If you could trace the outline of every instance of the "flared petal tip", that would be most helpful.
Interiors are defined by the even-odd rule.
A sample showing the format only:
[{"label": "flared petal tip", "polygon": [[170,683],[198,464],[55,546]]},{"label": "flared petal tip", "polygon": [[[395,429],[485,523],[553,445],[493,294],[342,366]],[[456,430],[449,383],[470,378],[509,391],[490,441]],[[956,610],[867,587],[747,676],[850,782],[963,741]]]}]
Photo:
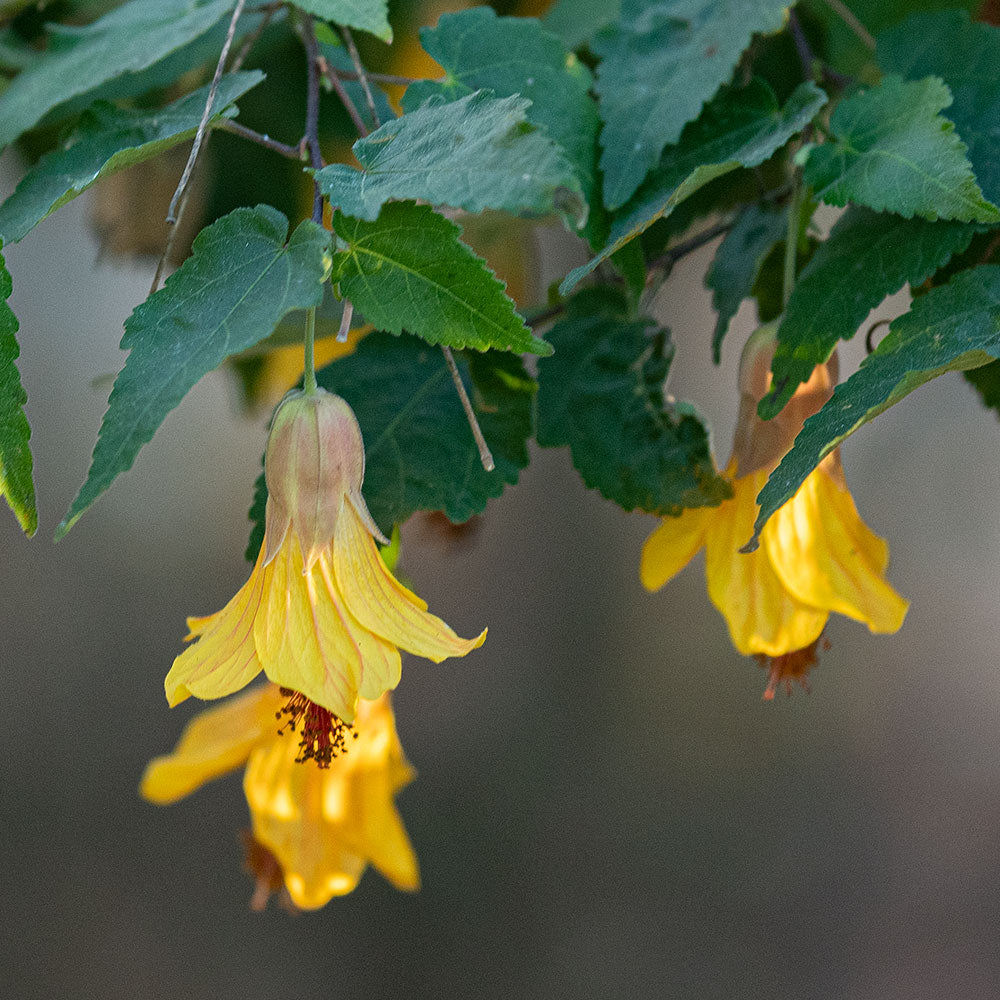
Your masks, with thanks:
[{"label": "flared petal tip", "polygon": [[163,757],[155,759],[148,764],[140,782],[139,793],[142,798],[151,803],[158,805],[165,805],[173,803],[184,797],[190,789],[181,789],[176,782],[171,780],[170,766],[168,758]]}]

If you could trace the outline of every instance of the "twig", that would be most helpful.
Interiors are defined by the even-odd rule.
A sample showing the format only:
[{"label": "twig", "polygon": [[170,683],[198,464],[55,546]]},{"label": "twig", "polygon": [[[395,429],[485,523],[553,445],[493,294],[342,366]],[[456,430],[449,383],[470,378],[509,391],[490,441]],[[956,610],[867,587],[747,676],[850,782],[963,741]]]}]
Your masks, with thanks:
[{"label": "twig", "polygon": [[495,464],[492,454],[482,432],[450,348],[444,345],[440,346],[473,435],[477,445],[481,462],[485,471],[490,472],[494,470]]},{"label": "twig", "polygon": [[734,220],[725,220],[714,224],[696,235],[669,248],[661,255],[653,260],[649,266],[650,271],[665,268],[670,268],[679,260],[685,256],[699,249],[717,237],[730,231],[734,224]]},{"label": "twig", "polygon": [[340,343],[345,343],[348,339],[354,308],[351,299],[344,299],[342,316],[336,339]]},{"label": "twig", "polygon": [[175,212],[189,182],[194,165],[201,150],[218,87],[235,34],[237,23],[247,0],[238,0],[232,15],[226,37],[215,71],[200,123],[185,167],[168,209],[167,224],[174,225],[177,220]]},{"label": "twig", "polygon": [[526,318],[527,324],[533,328],[544,324],[562,314],[565,310],[565,303],[559,303],[543,308]]},{"label": "twig", "polygon": [[258,10],[264,15],[258,26],[250,35],[227,69],[228,72],[236,72],[241,68],[250,52],[270,23],[277,11],[281,8],[282,4],[272,4]]},{"label": "twig", "polygon": [[376,129],[380,127],[381,123],[375,104],[373,95],[366,72],[349,28],[345,26],[340,27],[356,72],[359,78],[372,121]]},{"label": "twig", "polygon": [[289,145],[273,139],[268,136],[255,131],[231,119],[224,119],[218,124],[219,128],[232,134],[248,140],[280,154],[290,159],[301,161],[302,157],[302,150],[298,147]]},{"label": "twig", "polygon": [[[317,170],[322,168],[323,164],[318,135],[319,105],[319,74],[318,63],[320,56],[312,18],[309,14],[302,17],[302,30],[301,34],[307,57],[307,97],[305,141],[309,154],[312,167]],[[313,221],[322,224],[323,211],[322,204],[322,194],[318,180],[314,180]]]},{"label": "twig", "polygon": [[[366,69],[363,74],[371,81],[378,84],[392,86],[408,86],[424,79],[383,73],[373,72]],[[331,71],[342,80],[359,81],[361,77],[360,73],[331,67]]]},{"label": "twig", "polygon": [[866,47],[873,51],[876,47],[875,39],[842,0],[824,0],[828,7],[835,12]]},{"label": "twig", "polygon": [[790,32],[796,48],[803,72],[803,77],[807,80],[814,79],[815,56],[806,37],[798,17],[794,9],[790,9],[788,15],[788,21]]},{"label": "twig", "polygon": [[368,136],[369,132],[356,107],[347,93],[337,73],[322,55],[318,55],[318,64],[320,71],[333,89],[350,117],[361,138]]}]

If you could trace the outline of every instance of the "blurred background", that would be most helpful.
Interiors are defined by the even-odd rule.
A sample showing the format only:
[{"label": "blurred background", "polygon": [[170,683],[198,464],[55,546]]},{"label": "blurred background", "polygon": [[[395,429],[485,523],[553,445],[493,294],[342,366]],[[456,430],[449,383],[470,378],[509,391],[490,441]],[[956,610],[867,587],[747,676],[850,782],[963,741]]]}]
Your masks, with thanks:
[{"label": "blurred background", "polygon": [[[155,262],[99,252],[99,188],[64,208],[8,253],[35,457],[41,531],[29,542],[0,510],[0,705],[1,993],[14,998],[263,998],[307,995],[452,998],[993,997],[1000,995],[1000,772],[997,583],[1000,578],[1000,426],[957,375],[935,380],[860,432],[844,447],[846,472],[862,516],[891,543],[890,580],[913,604],[897,637],[872,637],[858,624],[834,617],[811,690],[763,703],[764,671],[731,649],[724,624],[706,598],[702,557],[659,594],[649,595],[638,584],[638,552],[655,519],[623,512],[583,486],[563,451],[538,451],[520,480],[462,537],[418,516],[404,528],[403,568],[433,609],[465,636],[488,624],[489,642],[466,660],[407,663],[395,702],[400,738],[419,776],[398,801],[421,861],[423,890],[401,895],[370,870],[356,891],[314,914],[251,913],[238,833],[249,822],[238,774],[165,809],[142,802],[135,791],[146,760],[171,748],[197,704],[167,710],[161,680],[182,643],[185,616],[218,610],[246,578],[247,511],[263,445],[267,411],[248,412],[231,371],[209,374],[169,418],[134,466],[57,547],[49,539],[85,474],[110,387],[124,318],[147,293]],[[742,341],[757,321],[745,302],[715,370],[709,357],[713,316],[702,280],[713,246],[678,265],[656,302],[678,345],[670,392],[695,402],[712,421],[717,457],[727,458],[736,406],[735,367]],[[541,289],[583,258],[581,246],[557,229],[517,233]],[[12,153],[0,160],[0,195],[11,191],[24,164]],[[859,363],[861,342],[844,351],[845,375]],[[907,307],[901,296],[872,315],[889,318]]]}]

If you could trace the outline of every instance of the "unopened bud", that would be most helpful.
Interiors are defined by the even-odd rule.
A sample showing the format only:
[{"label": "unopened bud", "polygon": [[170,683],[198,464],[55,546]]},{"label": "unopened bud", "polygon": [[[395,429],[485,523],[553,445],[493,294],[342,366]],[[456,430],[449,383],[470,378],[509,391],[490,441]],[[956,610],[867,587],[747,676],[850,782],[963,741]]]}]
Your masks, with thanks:
[{"label": "unopened bud", "polygon": [[333,538],[339,513],[345,500],[352,503],[373,535],[384,540],[371,518],[361,494],[365,460],[363,439],[355,415],[344,399],[319,388],[312,393],[294,392],[283,401],[274,416],[265,454],[265,477],[269,493],[266,521],[267,548],[265,554],[265,566],[276,555],[290,528],[295,534],[301,547],[305,571],[309,569]]}]

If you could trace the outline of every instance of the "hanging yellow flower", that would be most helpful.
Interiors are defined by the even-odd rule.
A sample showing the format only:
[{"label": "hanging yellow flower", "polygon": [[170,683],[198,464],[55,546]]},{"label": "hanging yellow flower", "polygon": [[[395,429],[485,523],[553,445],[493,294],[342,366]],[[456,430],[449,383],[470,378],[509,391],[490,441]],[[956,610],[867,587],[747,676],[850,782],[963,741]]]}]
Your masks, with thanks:
[{"label": "hanging yellow flower", "polygon": [[[327,767],[301,766],[306,720],[295,717],[295,699],[268,683],[194,717],[186,727],[173,753],[153,760],[146,769],[140,789],[144,798],[158,804],[174,803],[207,782],[246,763],[244,788],[252,819],[252,837],[247,853],[257,872],[263,903],[280,876],[294,905],[305,910],[321,907],[332,897],[352,892],[369,862],[399,889],[413,891],[419,888],[418,862],[394,802],[394,795],[415,776],[403,755],[388,694],[359,704],[354,728],[340,733],[344,744]],[[287,730],[292,723],[299,726],[299,741]],[[283,727],[278,719],[291,715]]]},{"label": "hanging yellow flower", "polygon": [[733,497],[714,508],[685,509],[679,517],[665,517],[644,545],[639,573],[646,589],[657,590],[683,568],[704,545],[706,552],[706,573],[709,597],[727,621],[733,645],[740,653],[762,657],[771,672],[766,697],[772,696],[779,683],[802,679],[807,668],[815,662],[815,646],[832,611],[866,623],[872,632],[889,633],[899,630],[909,605],[884,579],[889,557],[886,543],[868,529],[859,515],[844,478],[838,450],[830,454],[765,526],[758,550],[744,555],[738,550],[751,537],[758,510],[756,497],[806,419],[828,399],[836,382],[836,357],[816,369],[777,418],[764,422],[755,411],[768,386],[775,331],[774,323],[751,338],[740,365],[741,402],[732,458],[725,474],[732,480]]},{"label": "hanging yellow flower", "polygon": [[422,600],[398,582],[384,564],[373,539],[385,540],[371,517],[361,493],[364,470],[364,451],[361,433],[352,410],[342,398],[321,390],[293,393],[275,413],[265,455],[265,473],[268,491],[264,542],[249,580],[221,611],[210,617],[189,619],[189,638],[198,640],[176,658],[164,684],[171,707],[192,695],[209,700],[237,692],[263,670],[269,679],[296,692],[350,724],[359,698],[374,700],[400,680],[400,648],[438,662],[450,656],[462,656],[483,643],[487,630],[471,640],[460,639],[442,620],[428,613]]}]

